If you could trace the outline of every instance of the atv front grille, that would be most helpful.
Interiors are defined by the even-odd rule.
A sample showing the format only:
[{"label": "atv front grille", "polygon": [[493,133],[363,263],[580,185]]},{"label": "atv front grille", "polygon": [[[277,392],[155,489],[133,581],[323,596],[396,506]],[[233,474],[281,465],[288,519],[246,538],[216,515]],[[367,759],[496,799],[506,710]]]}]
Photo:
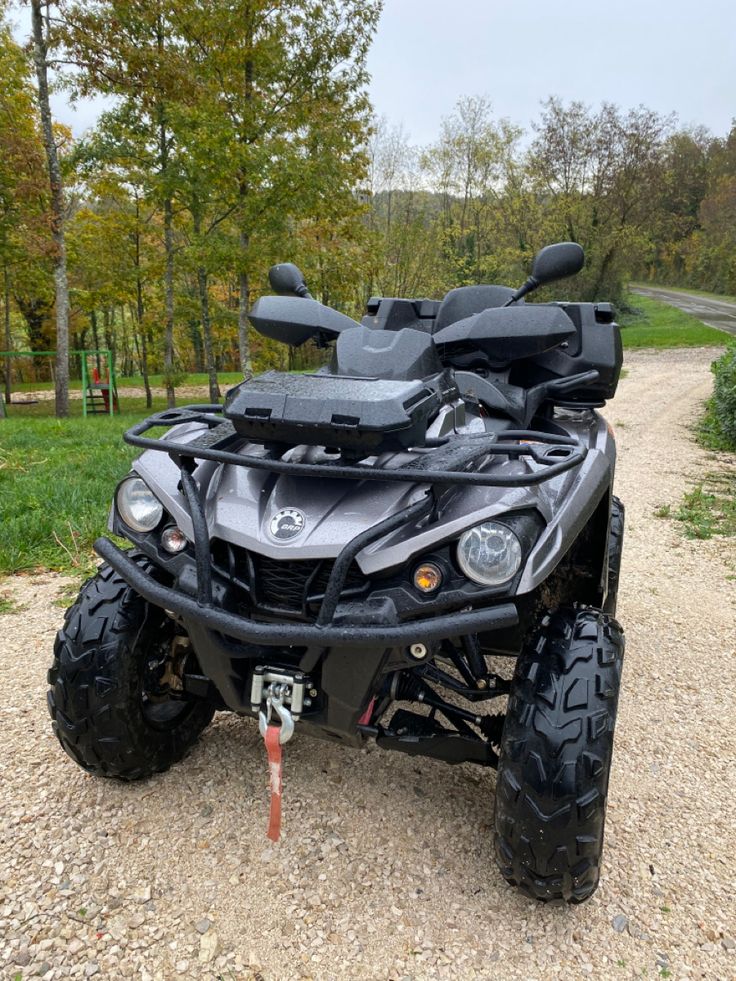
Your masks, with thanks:
[{"label": "atv front grille", "polygon": [[[312,620],[324,596],[334,565],[335,559],[301,560],[297,561],[279,560],[260,555],[215,538],[211,544],[211,555],[215,570],[248,594],[250,607],[255,610],[283,613]],[[355,596],[367,591],[370,582],[354,563],[349,570],[340,594],[341,598]]]},{"label": "atv front grille", "polygon": [[[334,559],[289,561],[276,560],[260,555],[251,554],[254,572],[254,598],[257,605],[293,612],[304,612],[311,603],[319,602],[324,595],[334,564]],[[364,590],[369,585],[366,578],[354,564],[349,571],[341,595],[353,595]]]}]

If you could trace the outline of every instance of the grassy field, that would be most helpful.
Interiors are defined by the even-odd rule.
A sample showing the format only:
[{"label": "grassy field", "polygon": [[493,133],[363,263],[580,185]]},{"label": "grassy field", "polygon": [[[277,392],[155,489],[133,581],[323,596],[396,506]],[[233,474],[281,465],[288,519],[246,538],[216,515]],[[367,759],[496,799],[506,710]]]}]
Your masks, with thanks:
[{"label": "grassy field", "polygon": [[[122,442],[121,432],[147,414],[144,398],[122,398],[123,413],[112,418],[105,416],[81,418],[82,400],[70,401],[71,418],[60,422],[53,418],[53,401],[10,407],[8,420],[0,420],[0,574],[48,569],[86,574],[95,562],[90,544],[104,531],[112,494],[117,481],[124,475],[137,451]],[[664,304],[637,296],[631,298],[633,313],[624,318],[624,346],[629,348],[650,347],[696,346],[723,343],[723,335],[687,315]],[[186,385],[206,384],[205,376],[189,375]],[[239,381],[240,375],[221,376],[223,386]],[[141,379],[120,379],[120,385],[135,386]],[[154,400],[154,411],[166,407],[162,398]]]},{"label": "grassy field", "polygon": [[714,346],[723,346],[727,340],[724,333],[706,325],[694,317],[669,305],[653,299],[635,294],[628,294],[627,305],[631,312],[620,314],[619,320],[621,324],[624,349]]},{"label": "grassy field", "polygon": [[[108,510],[115,484],[127,471],[137,451],[121,441],[121,432],[147,414],[142,399],[141,404],[117,417],[75,418],[59,421],[50,416],[12,417],[0,422],[0,574],[46,569],[87,573],[93,564],[92,543],[105,529]],[[162,401],[156,408],[165,408]]]}]

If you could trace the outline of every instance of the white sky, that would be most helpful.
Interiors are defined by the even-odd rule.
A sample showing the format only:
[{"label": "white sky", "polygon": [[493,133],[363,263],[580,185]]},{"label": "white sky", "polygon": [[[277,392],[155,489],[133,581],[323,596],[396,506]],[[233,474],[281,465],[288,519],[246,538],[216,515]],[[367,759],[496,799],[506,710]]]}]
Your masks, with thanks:
[{"label": "white sky", "polygon": [[[704,124],[716,135],[725,135],[736,113],[736,2],[732,0],[494,0],[387,0],[370,56],[371,92],[376,112],[405,127],[413,143],[426,144],[437,136],[441,117],[448,114],[460,96],[479,94],[490,96],[496,113],[526,127],[537,114],[540,100],[552,94],[596,105],[606,99],[627,108],[643,104],[662,113],[676,112],[682,123]],[[95,122],[102,102],[82,102],[75,109],[64,95],[54,100],[55,115],[79,134]],[[28,33],[28,11],[24,9],[14,12],[19,40]]]}]

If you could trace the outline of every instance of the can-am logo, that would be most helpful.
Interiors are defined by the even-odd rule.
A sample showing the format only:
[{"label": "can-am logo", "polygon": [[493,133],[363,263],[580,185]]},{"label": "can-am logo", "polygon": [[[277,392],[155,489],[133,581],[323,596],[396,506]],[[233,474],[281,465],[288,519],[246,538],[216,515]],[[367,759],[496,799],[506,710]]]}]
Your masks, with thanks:
[{"label": "can-am logo", "polygon": [[304,514],[300,510],[293,508],[285,508],[277,512],[271,520],[269,528],[271,536],[279,541],[287,541],[294,538],[300,534],[304,529],[306,521]]}]

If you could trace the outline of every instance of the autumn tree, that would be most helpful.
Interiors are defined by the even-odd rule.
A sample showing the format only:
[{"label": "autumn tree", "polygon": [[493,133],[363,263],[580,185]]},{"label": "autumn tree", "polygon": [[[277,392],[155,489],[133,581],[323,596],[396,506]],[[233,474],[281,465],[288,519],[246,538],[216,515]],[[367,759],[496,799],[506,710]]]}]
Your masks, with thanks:
[{"label": "autumn tree", "polygon": [[255,278],[264,265],[263,246],[288,228],[333,196],[347,203],[363,178],[366,162],[360,148],[369,120],[365,59],[380,10],[380,0],[235,0],[198,0],[179,11],[176,26],[196,61],[191,62],[206,98],[207,144],[220,165],[222,178],[231,189],[238,244],[234,257],[239,289],[238,333],[241,368],[247,376],[252,372],[247,318]]},{"label": "autumn tree", "polygon": [[528,159],[529,174],[536,194],[544,199],[545,227],[548,236],[572,239],[584,246],[587,258],[585,271],[572,285],[583,299],[618,298],[626,275],[643,262],[652,250],[652,229],[659,216],[658,207],[665,175],[666,142],[672,130],[673,121],[643,107],[623,112],[614,105],[604,103],[597,112],[577,101],[567,105],[553,97],[544,103]]},{"label": "autumn tree", "polygon": [[497,230],[503,226],[502,218],[507,178],[521,131],[505,119],[495,120],[489,99],[477,96],[460,99],[451,115],[442,120],[440,138],[425,154],[424,163],[434,186],[442,196],[444,224],[452,271],[457,283],[487,281],[490,270],[486,261],[497,242]]},{"label": "autumn tree", "polygon": [[[0,76],[4,80],[0,90],[0,221],[0,263],[4,312],[2,347],[7,350],[14,348],[11,333],[11,302],[15,304],[25,320],[29,345],[32,349],[43,350],[53,346],[53,330],[50,320],[54,302],[53,279],[53,244],[50,233],[49,186],[33,90],[31,85],[27,60],[5,25],[0,27]],[[6,401],[10,400],[10,361],[5,365]]]},{"label": "autumn tree", "polygon": [[174,193],[177,145],[172,123],[176,103],[191,97],[190,73],[185,51],[173,25],[174,5],[163,1],[123,0],[101,0],[93,3],[64,2],[62,9],[63,22],[56,38],[76,70],[69,79],[75,90],[83,94],[100,93],[118,97],[149,157],[149,165],[146,174],[149,186],[161,209],[164,262],[163,290],[165,318],[164,335],[164,370],[168,404],[175,404],[174,370],[175,268],[174,214]]}]

